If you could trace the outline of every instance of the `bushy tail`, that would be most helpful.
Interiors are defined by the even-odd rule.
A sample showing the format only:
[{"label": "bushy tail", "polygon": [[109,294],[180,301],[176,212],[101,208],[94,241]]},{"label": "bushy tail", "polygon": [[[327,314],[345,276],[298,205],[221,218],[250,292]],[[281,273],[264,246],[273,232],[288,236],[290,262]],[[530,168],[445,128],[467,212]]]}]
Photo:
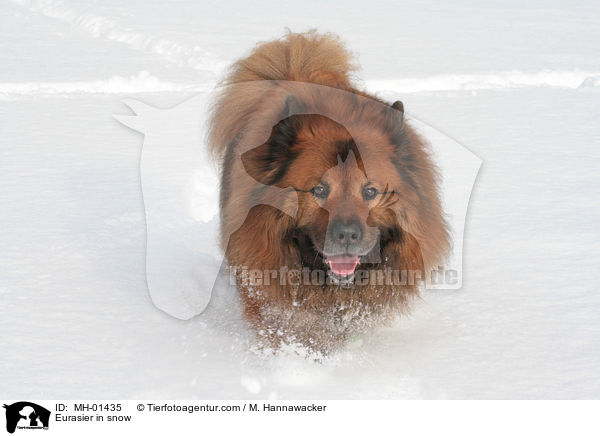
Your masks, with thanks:
[{"label": "bushy tail", "polygon": [[248,57],[240,60],[233,65],[229,74],[221,84],[222,89],[213,106],[209,132],[209,146],[214,156],[220,160],[226,148],[244,127],[245,123],[255,110],[258,103],[264,96],[264,86],[231,86],[247,82],[274,80],[283,80],[309,82],[344,89],[350,88],[350,73],[356,69],[351,56],[337,36],[330,34],[319,34],[315,30],[304,33],[296,33],[288,32],[283,38],[258,45]]}]

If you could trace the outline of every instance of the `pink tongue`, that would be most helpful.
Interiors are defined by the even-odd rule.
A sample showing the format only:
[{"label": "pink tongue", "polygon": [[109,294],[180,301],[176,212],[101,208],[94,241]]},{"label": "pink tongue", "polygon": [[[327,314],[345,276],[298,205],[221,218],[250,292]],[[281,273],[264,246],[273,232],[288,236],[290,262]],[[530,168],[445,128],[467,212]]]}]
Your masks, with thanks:
[{"label": "pink tongue", "polygon": [[326,263],[334,273],[340,276],[347,276],[353,273],[356,267],[359,263],[359,259],[357,255],[352,256],[350,255],[337,255],[333,256],[330,256],[325,259]]}]

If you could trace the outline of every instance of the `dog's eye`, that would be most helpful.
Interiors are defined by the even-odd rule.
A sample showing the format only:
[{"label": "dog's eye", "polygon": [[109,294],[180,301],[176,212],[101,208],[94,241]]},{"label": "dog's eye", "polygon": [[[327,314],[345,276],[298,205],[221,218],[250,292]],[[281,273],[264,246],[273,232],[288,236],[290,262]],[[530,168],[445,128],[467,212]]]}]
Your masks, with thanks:
[{"label": "dog's eye", "polygon": [[363,198],[366,200],[371,200],[375,198],[378,194],[378,190],[376,188],[372,187],[368,187],[363,190]]},{"label": "dog's eye", "polygon": [[315,197],[320,198],[325,198],[328,196],[329,192],[328,188],[322,185],[318,185],[311,189],[311,192]]}]

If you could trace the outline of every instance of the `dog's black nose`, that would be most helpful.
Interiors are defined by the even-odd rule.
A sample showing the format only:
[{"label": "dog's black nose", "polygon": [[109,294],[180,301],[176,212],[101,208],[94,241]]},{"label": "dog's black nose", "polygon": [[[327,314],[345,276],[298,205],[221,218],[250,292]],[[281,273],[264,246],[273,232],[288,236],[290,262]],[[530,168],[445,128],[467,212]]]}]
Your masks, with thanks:
[{"label": "dog's black nose", "polygon": [[363,234],[361,227],[358,223],[354,222],[346,223],[339,221],[334,223],[332,227],[332,237],[336,242],[351,246],[358,243],[362,241]]}]

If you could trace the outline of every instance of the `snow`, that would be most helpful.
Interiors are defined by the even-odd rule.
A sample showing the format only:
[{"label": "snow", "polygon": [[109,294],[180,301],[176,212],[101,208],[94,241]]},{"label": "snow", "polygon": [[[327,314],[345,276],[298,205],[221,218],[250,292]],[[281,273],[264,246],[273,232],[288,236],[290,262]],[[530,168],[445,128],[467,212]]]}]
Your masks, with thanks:
[{"label": "snow", "polygon": [[186,84],[163,81],[152,75],[147,71],[143,70],[136,75],[126,77],[115,75],[105,80],[61,82],[8,82],[0,83],[0,94],[6,99],[21,96],[47,96],[57,94],[61,95],[70,94],[118,94],[164,92],[182,92],[207,91],[208,85]]},{"label": "snow", "polygon": [[367,82],[368,88],[376,91],[393,90],[403,93],[409,93],[429,91],[449,91],[495,89],[530,87],[554,87],[565,88],[594,87],[598,86],[598,79],[600,73],[577,70],[543,70],[535,73],[527,73],[520,71],[505,71],[489,74],[438,75],[425,78],[374,80]]},{"label": "snow", "polygon": [[[283,6],[274,1],[261,2],[261,9],[232,2],[148,2],[21,0],[0,4],[0,248],[0,380],[4,397],[64,398],[597,398],[600,394],[600,268],[599,204],[600,112],[598,37],[599,8],[595,2],[469,2],[397,2],[327,4],[315,12],[316,1]],[[132,115],[121,101],[140,100],[153,107],[170,108],[213,87],[225,66],[248,51],[254,43],[281,35],[285,26],[298,31],[313,27],[338,33],[360,58],[364,86],[389,100],[402,98],[409,115],[467,147],[484,161],[471,199],[465,232],[463,288],[458,291],[426,291],[410,313],[394,324],[352,341],[345,350],[317,361],[303,349],[286,349],[274,355],[258,351],[242,319],[235,291],[223,275],[205,313],[186,321],[169,316],[152,305],[146,281],[146,216],[140,168],[143,137],[114,120],[113,114]],[[215,232],[214,209],[191,203],[196,218]],[[195,187],[210,196],[217,190],[207,169],[197,174]]]}]

